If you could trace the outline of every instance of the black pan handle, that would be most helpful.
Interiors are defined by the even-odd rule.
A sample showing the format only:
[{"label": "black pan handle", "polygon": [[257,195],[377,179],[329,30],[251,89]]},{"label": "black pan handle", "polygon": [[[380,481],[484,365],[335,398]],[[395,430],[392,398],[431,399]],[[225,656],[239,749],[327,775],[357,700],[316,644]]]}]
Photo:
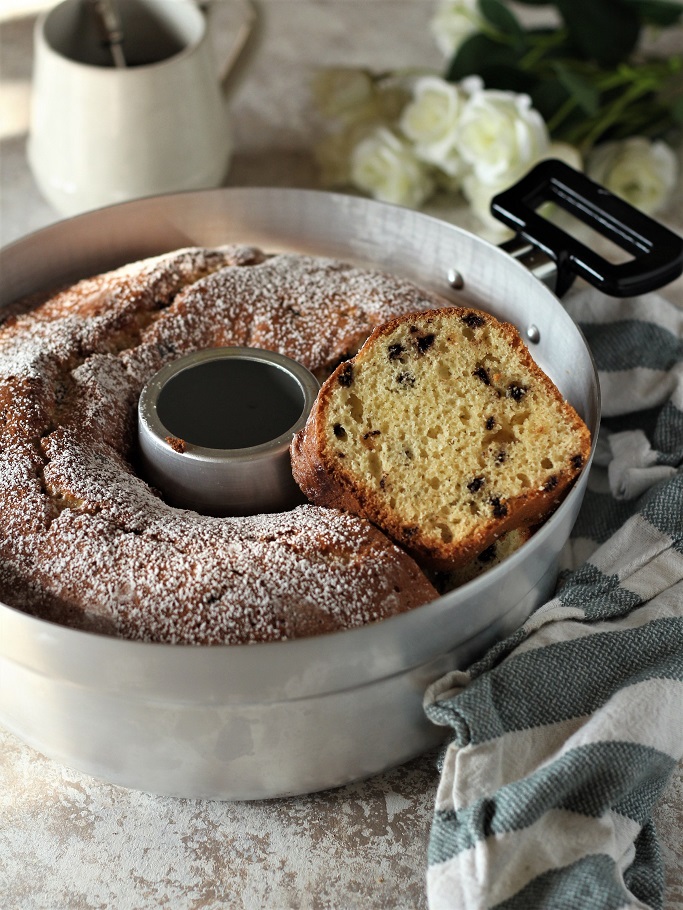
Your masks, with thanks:
[{"label": "black pan handle", "polygon": [[[549,159],[538,164],[514,186],[492,199],[491,210],[495,217],[510,227],[554,261],[557,268],[556,294],[561,297],[577,275],[581,277],[610,296],[631,297],[662,287],[683,274],[683,239],[679,236],[579,172],[559,160]],[[626,262],[616,264],[608,261],[565,231],[539,214],[537,210],[545,202],[552,202],[616,244],[633,257]]]}]

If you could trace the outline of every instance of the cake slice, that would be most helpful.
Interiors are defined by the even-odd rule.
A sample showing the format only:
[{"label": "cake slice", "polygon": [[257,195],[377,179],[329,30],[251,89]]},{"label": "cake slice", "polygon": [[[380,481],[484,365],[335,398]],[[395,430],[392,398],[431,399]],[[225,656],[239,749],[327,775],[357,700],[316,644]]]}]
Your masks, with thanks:
[{"label": "cake slice", "polygon": [[470,561],[447,572],[437,571],[430,572],[430,579],[440,594],[445,594],[484,574],[505,560],[522,546],[532,535],[532,530],[528,528],[516,528],[505,533]]},{"label": "cake slice", "polygon": [[537,524],[556,508],[590,457],[590,431],[530,355],[515,327],[477,310],[449,307],[396,318],[375,330],[354,358],[341,364],[323,385],[306,425],[292,442],[292,473],[307,497],[316,504],[339,508],[369,518],[427,567],[447,572],[470,561],[510,530]]}]

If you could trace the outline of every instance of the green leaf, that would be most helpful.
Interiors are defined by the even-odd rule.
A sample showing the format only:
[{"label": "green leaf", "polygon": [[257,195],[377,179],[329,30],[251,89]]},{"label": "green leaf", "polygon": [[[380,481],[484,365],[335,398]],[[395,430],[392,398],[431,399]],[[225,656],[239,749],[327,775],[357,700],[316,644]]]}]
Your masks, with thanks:
[{"label": "green leaf", "polygon": [[534,39],[547,39],[556,34],[558,29],[555,26],[551,27],[546,26],[544,27],[536,27],[527,29],[527,37]]},{"label": "green leaf", "polygon": [[525,43],[525,32],[515,15],[501,0],[479,0],[479,9],[482,16],[493,26],[505,35],[511,38],[518,49],[522,48]]},{"label": "green leaf", "polygon": [[675,122],[679,124],[683,124],[683,96],[676,99],[672,104],[670,108],[670,112],[672,117]]},{"label": "green leaf", "polygon": [[571,97],[566,88],[558,79],[544,79],[529,93],[532,100],[533,105],[543,117],[545,122],[549,123],[553,118],[565,105],[569,101]]},{"label": "green leaf", "polygon": [[637,10],[628,0],[556,0],[556,5],[569,32],[570,38],[579,53],[586,59],[593,60],[606,67],[613,67],[627,58],[634,49],[639,37],[641,25]]},{"label": "green leaf", "polygon": [[504,45],[478,32],[464,41],[456,53],[449,66],[445,77],[448,81],[457,82],[469,75],[476,74],[480,75],[483,68],[487,66],[508,66],[514,68],[518,65],[518,53],[508,45]]},{"label": "green leaf", "polygon": [[552,65],[559,81],[581,109],[590,117],[596,116],[600,108],[600,92],[588,81],[558,61]]},{"label": "green leaf", "polygon": [[642,21],[662,27],[668,27],[674,25],[678,22],[683,20],[683,8],[679,3],[672,0],[627,0],[628,3],[636,9]]},{"label": "green leaf", "polygon": [[486,87],[519,93],[530,94],[537,87],[538,79],[534,74],[525,72],[517,67],[503,64],[488,64],[480,68],[479,73]]},{"label": "green leaf", "polygon": [[570,58],[575,52],[568,40],[567,29],[555,27],[551,29],[541,28],[527,30],[527,47],[524,53],[520,55],[518,66],[528,72],[533,72],[539,77],[549,77],[553,62],[557,59]]}]

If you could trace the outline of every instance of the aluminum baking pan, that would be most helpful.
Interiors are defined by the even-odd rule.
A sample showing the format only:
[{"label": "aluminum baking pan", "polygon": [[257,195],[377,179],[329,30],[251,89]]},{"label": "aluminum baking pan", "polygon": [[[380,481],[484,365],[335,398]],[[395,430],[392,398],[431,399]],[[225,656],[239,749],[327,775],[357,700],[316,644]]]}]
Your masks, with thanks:
[{"label": "aluminum baking pan", "polygon": [[[310,792],[364,778],[404,762],[437,744],[443,733],[424,718],[421,698],[427,685],[448,670],[467,665],[495,641],[514,630],[554,589],[559,554],[576,518],[588,479],[586,470],[560,508],[532,539],[502,564],[458,590],[413,611],[364,628],[307,639],[257,645],[201,647],[130,642],[61,627],[0,604],[0,722],[44,755],[106,781],[159,794],[224,799],[254,799]],[[220,189],[149,198],[78,216],[26,237],[0,251],[3,306],[28,293],[182,246],[246,242],[266,248],[335,256],[402,274],[456,302],[475,305],[511,322],[532,339],[532,355],[581,414],[596,438],[600,413],[598,380],[585,340],[550,289],[508,253],[463,230],[415,212],[354,197],[311,191],[272,189]],[[550,280],[561,279],[567,263],[558,255]],[[553,259],[546,249],[540,259]]]}]

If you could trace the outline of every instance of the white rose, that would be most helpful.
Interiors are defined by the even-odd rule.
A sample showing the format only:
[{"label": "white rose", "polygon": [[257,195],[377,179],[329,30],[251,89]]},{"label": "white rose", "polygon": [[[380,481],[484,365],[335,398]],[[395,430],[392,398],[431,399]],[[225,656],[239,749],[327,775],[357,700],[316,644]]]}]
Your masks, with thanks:
[{"label": "white rose", "polygon": [[363,123],[353,123],[338,131],[330,134],[322,138],[315,147],[314,156],[319,169],[319,178],[322,185],[329,187],[341,187],[349,184],[351,180],[350,165],[351,155],[355,147],[371,130],[373,126]]},{"label": "white rose", "polygon": [[461,80],[459,84],[460,91],[467,97],[471,97],[473,95],[485,90],[485,86],[483,81],[479,75],[470,75]]},{"label": "white rose", "polygon": [[494,196],[508,188],[512,184],[507,179],[491,182],[485,182],[479,179],[473,171],[464,178],[462,186],[463,194],[467,200],[471,210],[483,226],[487,229],[487,234],[493,238],[497,239],[509,233],[509,229],[491,213],[490,205]]},{"label": "white rose", "polygon": [[403,81],[391,79],[387,81],[380,81],[375,87],[375,97],[377,109],[377,119],[385,124],[395,123],[400,117],[404,108],[409,101],[411,96]]},{"label": "white rose", "polygon": [[433,183],[424,165],[416,157],[409,144],[401,139],[385,127],[378,127],[355,147],[351,156],[351,177],[354,184],[360,189],[377,199],[414,208],[418,207],[426,200],[433,190]]},{"label": "white rose", "polygon": [[480,90],[473,93],[466,101],[459,121],[459,147],[461,156],[471,166],[480,182],[496,184],[506,180],[511,183],[523,175],[531,165],[546,155],[549,143],[547,130],[542,117],[532,106],[529,96],[498,90]]},{"label": "white rose", "polygon": [[484,23],[478,9],[478,0],[441,0],[433,17],[430,22],[430,30],[439,48],[446,57],[451,57],[466,39],[472,34],[480,30]]},{"label": "white rose", "polygon": [[319,110],[325,117],[338,118],[348,122],[373,115],[376,108],[374,86],[371,76],[367,71],[360,69],[338,67],[321,70],[315,73],[312,80],[312,93]]},{"label": "white rose", "polygon": [[583,163],[581,154],[577,148],[567,143],[561,142],[551,142],[543,158],[556,159],[562,161],[575,169],[579,171],[583,170]]},{"label": "white rose", "polygon": [[457,127],[462,107],[462,101],[458,88],[438,77],[421,77],[414,84],[412,101],[405,107],[400,122],[401,131],[414,143],[415,153],[417,157],[442,169],[447,175],[454,177],[461,171],[462,163],[457,147]]},{"label": "white rose", "polygon": [[676,157],[672,149],[662,141],[653,142],[643,137],[632,137],[621,142],[611,142],[597,146],[589,157],[587,170],[590,177],[617,195],[648,214],[652,214],[664,206],[676,184],[678,168]]}]

